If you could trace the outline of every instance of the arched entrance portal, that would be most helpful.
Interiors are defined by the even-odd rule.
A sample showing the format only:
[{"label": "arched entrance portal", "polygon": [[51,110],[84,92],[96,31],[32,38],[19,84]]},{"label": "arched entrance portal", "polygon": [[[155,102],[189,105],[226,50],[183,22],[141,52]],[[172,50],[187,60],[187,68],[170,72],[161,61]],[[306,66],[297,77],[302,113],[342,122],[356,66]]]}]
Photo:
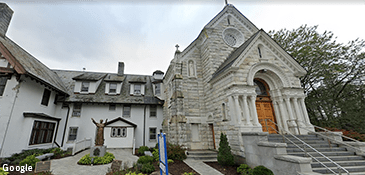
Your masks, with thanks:
[{"label": "arched entrance portal", "polygon": [[272,103],[269,92],[269,88],[265,81],[261,79],[254,79],[255,90],[257,95],[256,100],[256,108],[258,116],[259,121],[262,126],[262,130],[265,132],[269,132],[270,134],[275,133],[277,133],[278,128],[277,127],[273,122],[277,123],[276,122],[276,120],[274,112]]}]

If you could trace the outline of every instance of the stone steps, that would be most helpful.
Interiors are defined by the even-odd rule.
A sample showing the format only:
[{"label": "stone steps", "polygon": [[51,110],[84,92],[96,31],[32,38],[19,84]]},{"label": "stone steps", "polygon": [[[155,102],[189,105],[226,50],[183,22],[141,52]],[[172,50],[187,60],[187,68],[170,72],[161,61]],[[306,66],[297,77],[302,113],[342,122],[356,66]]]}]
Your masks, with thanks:
[{"label": "stone steps", "polygon": [[208,150],[190,150],[188,151],[187,152],[187,158],[191,159],[207,161],[217,161],[217,153],[216,151]]},{"label": "stone steps", "polygon": [[[352,175],[361,175],[359,174],[365,175],[365,158],[361,156],[355,155],[355,153],[350,151],[343,147],[340,147],[336,144],[331,144],[326,140],[316,136],[317,135],[299,135],[301,136],[296,136],[312,147],[326,156],[330,159],[346,169]],[[284,141],[282,136],[278,135],[269,135],[268,140],[271,142],[283,143],[287,143],[287,154],[296,156],[307,157],[304,152],[303,152],[292,143],[287,140]],[[337,173],[338,173],[337,166],[324,157],[323,157],[318,153],[307,147],[306,146],[305,150],[314,157],[318,160]],[[324,174],[332,174],[331,171],[324,167],[318,162],[313,158],[311,165],[314,172]],[[291,136],[285,136],[290,139],[295,143],[303,149],[303,143]]]}]

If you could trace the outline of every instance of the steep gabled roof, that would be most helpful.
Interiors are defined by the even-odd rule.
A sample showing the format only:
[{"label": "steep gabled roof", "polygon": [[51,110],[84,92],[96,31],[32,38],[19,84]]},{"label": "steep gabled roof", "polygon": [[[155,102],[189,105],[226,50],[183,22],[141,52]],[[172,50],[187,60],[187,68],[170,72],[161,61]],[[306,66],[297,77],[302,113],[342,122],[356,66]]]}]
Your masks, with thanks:
[{"label": "steep gabled roof", "polygon": [[231,4],[227,4],[222,10],[222,11],[217,14],[204,28],[209,28],[213,26],[226,12],[229,12],[237,17],[237,19],[241,21],[243,24],[247,24],[246,27],[247,27],[254,32],[260,30],[247,18],[237,9]]},{"label": "steep gabled roof", "polygon": [[262,29],[261,29],[253,35],[239,47],[233,51],[232,52],[227,58],[219,67],[213,75],[211,81],[219,75],[223,73],[224,71],[233,66],[238,66],[239,61],[237,61],[240,56],[243,53],[254,43],[257,38],[261,37],[265,39],[269,42],[268,43],[272,45],[278,50],[280,54],[284,55],[285,58],[287,58],[288,62],[293,68],[294,69],[297,76],[301,76],[305,75],[306,72],[303,67],[301,67],[299,63],[289,54],[275,41]]},{"label": "steep gabled roof", "polygon": [[4,56],[14,68],[17,73],[27,75],[51,87],[60,92],[67,94],[67,91],[59,77],[55,73],[42,63],[10,39],[7,37],[0,37],[0,50]]},{"label": "steep gabled roof", "polygon": [[106,125],[107,126],[118,121],[121,121],[126,123],[134,127],[136,127],[138,126],[134,123],[130,121],[128,121],[128,120],[121,117],[119,117],[117,118],[107,122]]},{"label": "steep gabled roof", "polygon": [[213,79],[225,70],[229,68],[237,59],[241,54],[258,35],[261,30],[252,35],[248,40],[247,40],[239,47],[235,49],[221,65],[216,71],[213,75],[212,78]]}]

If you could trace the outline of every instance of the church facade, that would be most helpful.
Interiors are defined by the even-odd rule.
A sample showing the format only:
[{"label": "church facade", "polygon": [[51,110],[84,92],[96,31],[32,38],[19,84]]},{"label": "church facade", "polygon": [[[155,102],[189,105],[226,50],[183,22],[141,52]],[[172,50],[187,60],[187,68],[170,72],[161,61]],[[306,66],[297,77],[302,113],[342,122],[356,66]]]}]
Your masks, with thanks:
[{"label": "church facade", "polygon": [[218,149],[220,133],[226,133],[231,146],[236,155],[244,155],[243,141],[240,136],[242,132],[255,132],[284,133],[289,131],[295,134],[307,134],[307,130],[299,129],[298,125],[313,131],[304,102],[305,95],[300,83],[300,77],[306,74],[305,70],[263,30],[258,28],[243,15],[232,5],[227,4],[203,29],[196,39],[186,48],[182,51],[177,49],[164,78],[165,93],[164,116],[163,128],[168,134],[169,141],[185,145],[188,149]]}]

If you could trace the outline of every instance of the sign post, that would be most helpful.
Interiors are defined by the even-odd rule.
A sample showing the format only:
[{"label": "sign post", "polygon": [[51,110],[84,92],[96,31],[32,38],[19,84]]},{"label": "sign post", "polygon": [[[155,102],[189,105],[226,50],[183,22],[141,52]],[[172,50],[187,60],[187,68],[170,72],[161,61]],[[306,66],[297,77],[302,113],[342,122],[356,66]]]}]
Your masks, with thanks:
[{"label": "sign post", "polygon": [[162,133],[161,133],[159,134],[158,135],[159,156],[159,159],[160,175],[163,175],[163,171],[164,172],[168,175],[168,162],[166,146],[166,134]]}]

